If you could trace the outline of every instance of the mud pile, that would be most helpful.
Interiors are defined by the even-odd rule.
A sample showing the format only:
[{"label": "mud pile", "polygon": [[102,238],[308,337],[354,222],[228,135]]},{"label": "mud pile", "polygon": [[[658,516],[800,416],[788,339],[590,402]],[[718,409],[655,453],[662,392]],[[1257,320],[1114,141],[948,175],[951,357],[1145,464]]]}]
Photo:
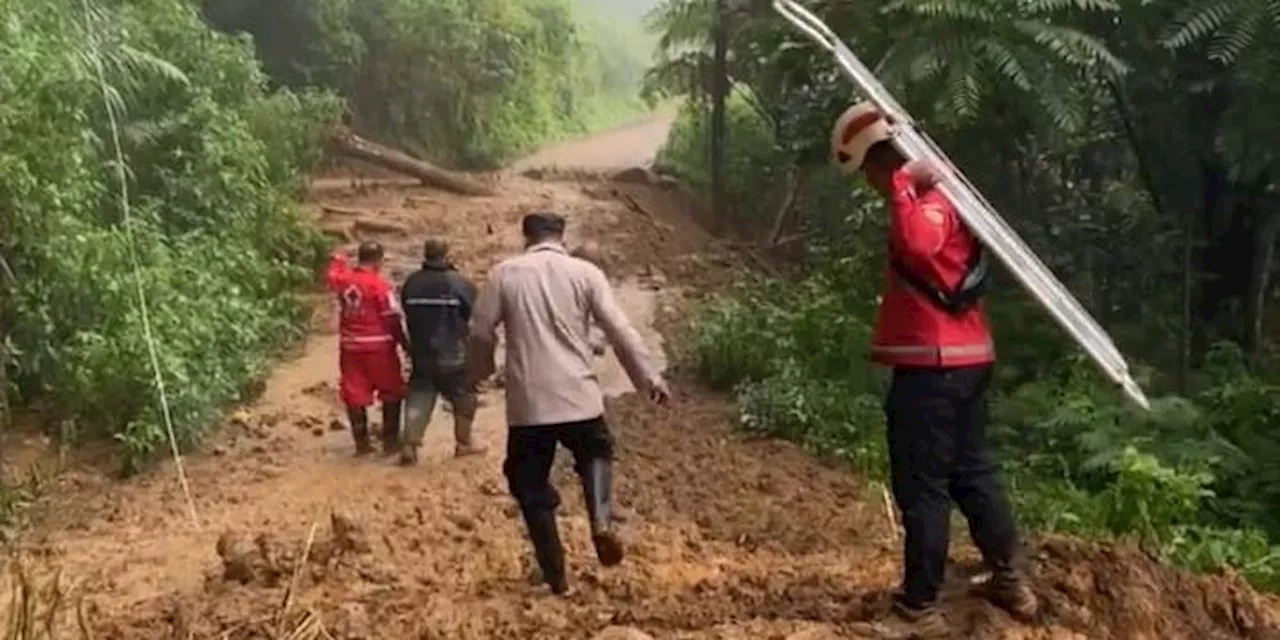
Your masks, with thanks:
[{"label": "mud pile", "polygon": [[[203,592],[149,603],[96,624],[99,638],[278,638],[286,626],[323,628],[335,638],[672,638],[876,638],[867,623],[884,614],[897,573],[897,550],[875,492],[844,472],[820,466],[788,444],[744,440],[729,429],[730,407],[713,399],[680,393],[670,409],[655,408],[633,396],[611,404],[610,415],[619,441],[618,502],[631,556],[621,568],[604,571],[593,564],[582,502],[568,460],[559,459],[555,474],[564,499],[562,528],[579,597],[566,602],[546,596],[530,579],[532,564],[513,505],[498,477],[475,476],[472,496],[432,497],[429,490],[368,516],[335,515],[311,537],[308,530],[287,539],[276,531],[224,535],[217,544],[221,564],[209,573]],[[958,564],[944,602],[960,638],[1179,640],[1276,637],[1275,605],[1235,577],[1195,577],[1165,568],[1132,549],[1056,539],[1039,542],[1034,549],[1035,587],[1047,606],[1041,624],[1024,627],[968,593],[969,565]]]}]

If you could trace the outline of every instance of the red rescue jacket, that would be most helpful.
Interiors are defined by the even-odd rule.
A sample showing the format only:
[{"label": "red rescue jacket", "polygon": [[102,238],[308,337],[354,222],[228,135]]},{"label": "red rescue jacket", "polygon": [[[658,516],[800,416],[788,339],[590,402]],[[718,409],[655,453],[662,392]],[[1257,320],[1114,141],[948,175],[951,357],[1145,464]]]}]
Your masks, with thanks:
[{"label": "red rescue jacket", "polygon": [[327,285],[331,291],[337,295],[340,312],[340,338],[341,350],[352,352],[376,351],[404,343],[401,313],[392,286],[379,273],[359,267],[351,268],[345,256],[336,253],[331,259],[326,274]]},{"label": "red rescue jacket", "polygon": [[[958,316],[946,312],[895,274],[890,267],[887,289],[880,306],[877,327],[872,346],[872,360],[890,366],[950,368],[986,364],[995,361],[994,347],[982,300]],[[954,207],[938,189],[932,188],[918,194],[911,178],[904,170],[894,173],[889,244],[890,258],[897,258],[912,274],[952,291],[965,276],[970,258],[978,248],[977,240],[964,225]]]}]

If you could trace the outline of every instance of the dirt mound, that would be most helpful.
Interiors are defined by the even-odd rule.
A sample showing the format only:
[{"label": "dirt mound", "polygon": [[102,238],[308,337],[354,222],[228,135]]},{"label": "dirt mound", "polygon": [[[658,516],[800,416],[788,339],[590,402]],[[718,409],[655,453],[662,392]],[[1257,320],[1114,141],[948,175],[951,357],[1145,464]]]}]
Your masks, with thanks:
[{"label": "dirt mound", "polygon": [[1259,595],[1239,576],[1194,576],[1159,565],[1138,550],[1116,545],[1099,545],[1064,539],[1051,539],[1040,543],[1036,563],[1038,592],[1046,604],[1047,614],[1058,626],[1084,633],[1086,637],[1143,640],[1204,640],[1220,638],[1280,639],[1280,620],[1271,599]]},{"label": "dirt mound", "polygon": [[[224,535],[217,544],[221,561],[200,592],[160,599],[116,614],[97,626],[98,638],[222,637],[255,638],[278,636],[283,625],[323,627],[336,638],[592,638],[596,637],[713,638],[879,638],[872,623],[888,611],[890,592],[898,576],[898,550],[881,509],[864,484],[843,471],[823,467],[789,444],[744,439],[732,431],[729,404],[701,395],[678,393],[671,409],[657,408],[634,396],[610,403],[609,416],[619,443],[617,499],[629,556],[621,567],[607,571],[593,563],[583,501],[566,455],[558,461],[554,477],[564,499],[561,526],[579,596],[569,602],[549,597],[530,581],[532,562],[514,506],[496,472],[471,475],[469,494],[422,490],[362,515],[335,516],[312,538],[303,530]],[[1022,626],[969,592],[973,553],[962,548],[943,602],[960,638],[1177,640],[1275,637],[1274,605],[1234,577],[1188,577],[1127,548],[1054,539],[1035,545],[1033,577],[1046,609],[1040,625]]]}]

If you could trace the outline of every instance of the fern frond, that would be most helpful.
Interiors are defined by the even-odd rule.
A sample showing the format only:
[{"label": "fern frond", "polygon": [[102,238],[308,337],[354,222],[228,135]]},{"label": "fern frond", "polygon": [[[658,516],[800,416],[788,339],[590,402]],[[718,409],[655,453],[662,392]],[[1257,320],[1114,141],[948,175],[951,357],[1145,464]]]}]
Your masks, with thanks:
[{"label": "fern frond", "polygon": [[1002,78],[1024,91],[1032,91],[1032,80],[1030,74],[1014,52],[1002,42],[989,38],[978,43],[978,53]]},{"label": "fern frond", "polygon": [[968,55],[973,39],[962,32],[951,32],[942,36],[929,32],[922,32],[900,40],[892,46],[878,65],[875,72],[878,76],[882,75],[891,82],[918,82],[938,77],[955,61]]},{"label": "fern frond", "polygon": [[982,85],[977,75],[977,68],[973,65],[955,65],[951,70],[946,89],[946,102],[950,107],[955,117],[964,120],[971,119],[977,116],[980,110],[984,94]]},{"label": "fern frond", "polygon": [[1214,36],[1208,52],[1208,58],[1227,66],[1233,65],[1238,59],[1243,51],[1250,48],[1254,43],[1263,19],[1263,14],[1250,12],[1241,16],[1230,29],[1222,29]]},{"label": "fern frond", "polygon": [[1069,88],[1053,82],[1041,84],[1036,94],[1037,101],[1043,108],[1046,115],[1055,128],[1067,132],[1076,132],[1085,124],[1086,116],[1084,109]]},{"label": "fern frond", "polygon": [[1129,70],[1128,65],[1113,54],[1107,46],[1100,39],[1073,28],[1057,26],[1026,20],[1019,20],[1013,25],[1016,29],[1025,34],[1057,56],[1061,61],[1074,66],[1084,66],[1097,65],[1102,67],[1104,71],[1117,75],[1125,75]]},{"label": "fern frond", "polygon": [[1056,12],[1071,9],[1105,12],[1119,11],[1121,7],[1119,3],[1112,0],[1026,0],[1023,4],[1024,14],[1030,13],[1035,14]]},{"label": "fern frond", "polygon": [[985,24],[997,24],[1008,18],[994,11],[989,7],[979,2],[972,2],[968,0],[926,0],[902,4],[902,10],[917,17],[950,22],[969,22]]},{"label": "fern frond", "polygon": [[1161,42],[1164,47],[1172,51],[1182,50],[1213,35],[1234,17],[1241,8],[1241,2],[1237,0],[1225,0],[1199,9],[1176,21],[1173,27]]}]

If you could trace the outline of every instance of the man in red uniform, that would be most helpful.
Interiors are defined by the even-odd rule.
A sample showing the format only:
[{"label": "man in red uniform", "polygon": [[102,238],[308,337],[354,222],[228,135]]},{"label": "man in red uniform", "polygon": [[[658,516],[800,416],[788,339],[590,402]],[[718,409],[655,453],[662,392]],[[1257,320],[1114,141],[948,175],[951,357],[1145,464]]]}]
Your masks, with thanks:
[{"label": "man in red uniform", "polygon": [[885,404],[892,486],[905,529],[904,580],[895,600],[896,622],[916,637],[946,637],[950,631],[936,604],[947,561],[951,500],[957,504],[968,522],[971,536],[992,573],[987,594],[993,602],[1024,620],[1034,617],[1039,606],[1018,566],[1018,540],[1012,509],[985,438],[986,396],[996,355],[981,297],[987,265],[984,250],[962,221],[951,202],[935,186],[938,179],[933,167],[921,162],[907,163],[891,142],[893,128],[870,102],[849,108],[836,122],[831,143],[836,162],[848,173],[861,170],[870,186],[890,201],[889,277],[872,346],[872,359],[893,369],[892,382]]},{"label": "man in red uniform", "polygon": [[357,250],[357,265],[352,269],[344,255],[334,254],[327,270],[327,285],[338,297],[340,309],[340,396],[347,409],[358,456],[371,452],[367,409],[376,398],[382,402],[383,424],[382,438],[384,452],[391,454],[398,451],[400,444],[401,408],[406,386],[398,349],[407,345],[399,306],[392,285],[380,274],[385,252],[378,242],[363,242]]}]

